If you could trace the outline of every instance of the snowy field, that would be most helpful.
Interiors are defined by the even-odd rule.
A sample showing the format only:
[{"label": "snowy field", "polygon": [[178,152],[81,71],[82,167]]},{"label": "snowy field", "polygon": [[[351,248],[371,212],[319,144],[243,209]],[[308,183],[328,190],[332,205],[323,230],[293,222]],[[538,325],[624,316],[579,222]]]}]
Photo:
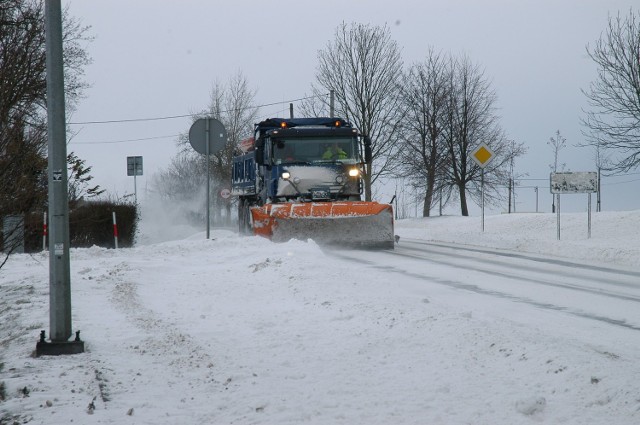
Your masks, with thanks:
[{"label": "snowy field", "polygon": [[[477,294],[340,258],[335,251],[325,252],[312,242],[292,241],[278,245],[257,237],[239,237],[231,231],[213,230],[211,241],[200,232],[153,227],[147,223],[140,238],[145,244],[131,249],[111,250],[96,248],[71,250],[73,330],[80,330],[87,352],[67,357],[33,357],[40,330],[48,330],[48,254],[14,255],[0,271],[0,393],[0,423],[72,424],[494,424],[640,424],[640,331]],[[587,239],[587,214],[562,214],[561,242],[556,239],[556,216],[551,214],[517,214],[486,217],[484,233],[478,217],[436,217],[395,222],[401,245],[409,238],[493,248],[601,265],[640,272],[640,211],[593,213],[591,239]],[[451,268],[452,280],[459,271]]]}]

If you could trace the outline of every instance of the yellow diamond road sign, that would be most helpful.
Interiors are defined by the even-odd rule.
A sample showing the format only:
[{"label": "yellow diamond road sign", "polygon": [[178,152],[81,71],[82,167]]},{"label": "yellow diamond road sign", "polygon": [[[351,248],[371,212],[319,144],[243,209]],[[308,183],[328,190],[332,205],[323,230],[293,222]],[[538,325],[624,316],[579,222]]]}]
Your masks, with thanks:
[{"label": "yellow diamond road sign", "polygon": [[483,143],[477,147],[472,153],[472,158],[482,169],[494,158],[494,154],[491,150],[486,144]]}]

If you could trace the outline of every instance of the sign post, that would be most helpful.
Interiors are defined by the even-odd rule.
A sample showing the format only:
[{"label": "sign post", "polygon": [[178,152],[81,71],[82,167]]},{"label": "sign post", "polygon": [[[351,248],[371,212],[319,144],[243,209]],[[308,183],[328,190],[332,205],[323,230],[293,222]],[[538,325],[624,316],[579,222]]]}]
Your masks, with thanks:
[{"label": "sign post", "polygon": [[598,172],[565,172],[563,173],[550,173],[550,190],[552,194],[557,195],[557,239],[560,240],[560,194],[565,194],[588,193],[588,238],[591,238],[591,193],[598,192]]},{"label": "sign post", "polygon": [[219,152],[225,147],[227,140],[227,134],[224,125],[218,120],[214,118],[209,117],[196,120],[189,129],[189,141],[192,147],[199,153],[204,154],[207,162],[206,195],[206,238],[209,239],[210,235],[210,154]]},{"label": "sign post", "polygon": [[141,177],[143,174],[143,156],[128,156],[127,159],[127,176],[134,176],[134,192],[135,202],[137,206],[137,187],[136,176],[140,175]]},{"label": "sign post", "polygon": [[495,156],[492,150],[484,143],[482,143],[473,151],[471,156],[474,161],[481,169],[481,213],[482,217],[481,222],[481,227],[483,233],[484,231],[484,169],[491,161]]}]

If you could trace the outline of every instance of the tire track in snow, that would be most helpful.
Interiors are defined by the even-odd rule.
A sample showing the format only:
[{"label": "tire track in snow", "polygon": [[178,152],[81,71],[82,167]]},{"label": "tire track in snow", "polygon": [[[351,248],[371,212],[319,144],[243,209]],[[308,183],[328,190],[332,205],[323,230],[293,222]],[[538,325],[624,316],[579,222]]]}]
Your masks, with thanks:
[{"label": "tire track in snow", "polygon": [[[137,345],[133,347],[142,355],[150,355],[158,358],[167,364],[176,375],[182,376],[181,368],[198,369],[205,365],[207,370],[213,368],[214,363],[212,358],[203,347],[196,342],[190,335],[171,323],[161,318],[157,313],[143,305],[137,292],[137,284],[130,280],[124,280],[116,282],[111,292],[110,300],[112,304],[126,315],[130,322],[148,335]],[[215,381],[210,371],[203,376],[204,381]]]},{"label": "tire track in snow", "polygon": [[[475,293],[510,300],[543,309],[561,312],[582,318],[593,320],[628,329],[640,331],[640,325],[634,324],[624,319],[617,319],[605,315],[565,306],[561,306],[554,302],[539,301],[532,298],[494,289],[487,288],[452,278],[446,278],[441,275],[405,270],[395,265],[394,257],[440,264],[460,270],[462,268],[475,272],[483,273],[500,278],[512,279],[540,285],[549,286],[567,290],[585,292],[591,295],[603,296],[633,303],[640,303],[640,296],[626,295],[599,289],[592,289],[564,283],[554,283],[516,273],[516,266],[508,267],[513,273],[500,272],[490,268],[476,267],[461,264],[450,258],[457,258],[451,254],[448,260],[429,255],[428,249],[406,249],[399,247],[392,251],[381,251],[376,254],[370,252],[352,251],[326,252],[326,253],[340,258],[353,260],[376,269],[400,274],[421,280]],[[574,267],[580,264],[560,260],[558,261],[549,260],[548,263],[553,263],[560,267]],[[541,261],[540,258],[513,253],[512,257],[522,260],[535,261]],[[591,270],[608,273],[615,273],[616,269],[605,268],[595,266]],[[489,250],[477,250],[487,255],[502,256]],[[613,281],[607,283],[638,288],[634,285],[629,285],[623,282],[617,283]],[[434,247],[439,245],[423,242],[428,247]],[[456,250],[456,246],[446,245],[446,248]],[[475,250],[461,246],[461,250]],[[633,276],[635,272],[622,273]]]}]

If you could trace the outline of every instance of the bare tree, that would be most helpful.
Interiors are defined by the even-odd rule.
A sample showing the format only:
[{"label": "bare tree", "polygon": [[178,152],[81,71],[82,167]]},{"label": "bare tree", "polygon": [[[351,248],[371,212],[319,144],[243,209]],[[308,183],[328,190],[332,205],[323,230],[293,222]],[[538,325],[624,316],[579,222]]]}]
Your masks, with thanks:
[{"label": "bare tree", "polygon": [[[563,171],[567,163],[558,164],[559,156],[559,152],[566,147],[566,139],[561,135],[560,130],[557,130],[555,137],[551,137],[547,144],[552,148],[554,156],[554,162],[549,165],[551,172],[556,173],[559,171]],[[555,196],[552,196],[552,212],[556,212],[555,200]]]},{"label": "bare tree", "polygon": [[587,53],[598,67],[598,77],[584,93],[587,97],[590,109],[582,121],[586,129],[585,134],[589,143],[612,153],[611,162],[608,166],[609,171],[624,172],[637,168],[640,163],[640,19],[632,9],[624,17],[619,14],[614,18],[609,17],[608,26],[604,32],[591,48],[587,45]]},{"label": "bare tree", "polygon": [[[44,29],[44,3],[39,0],[3,0],[0,4],[0,220],[8,214],[24,214],[34,210],[41,210],[45,207],[47,190],[46,171],[46,57]],[[82,27],[77,19],[71,18],[67,7],[63,13],[63,56],[65,71],[65,95],[70,113],[87,85],[82,79],[85,66],[90,63],[90,58],[82,46],[92,38],[87,35],[90,27]]]},{"label": "bare tree", "polygon": [[[213,180],[211,198],[214,204],[214,222],[221,217],[220,210],[226,210],[225,221],[230,219],[232,206],[230,201],[220,199],[218,195],[221,188],[230,186],[232,161],[234,156],[238,154],[238,144],[244,139],[252,135],[253,127],[259,110],[254,105],[256,91],[250,88],[247,78],[239,72],[224,84],[216,81],[211,89],[209,106],[203,111],[194,115],[194,120],[208,116],[220,120],[224,125],[227,132],[227,142],[222,150],[211,154],[209,159]],[[182,149],[178,156],[174,159],[168,169],[160,172],[154,178],[152,186],[154,191],[158,192],[164,199],[172,199],[194,205],[198,205],[198,198],[202,199],[200,211],[206,208],[204,201],[206,194],[202,197],[203,188],[206,184],[207,158],[193,151],[188,142],[188,131],[180,136],[178,142]]]},{"label": "bare tree", "polygon": [[[43,2],[38,0],[4,0],[0,8],[0,123],[5,125],[16,116],[29,125],[40,124],[46,106],[46,68],[44,25],[44,9]],[[67,7],[63,13],[63,58],[65,70],[65,99],[68,108],[73,108],[88,86],[82,78],[84,74],[84,67],[92,61],[83,47],[85,43],[93,39],[88,34],[90,27],[81,25],[79,21],[71,16]]]},{"label": "bare tree", "polygon": [[[239,71],[235,76],[230,79],[225,90],[221,90],[219,85],[212,91],[209,111],[210,115],[217,118],[225,125],[228,139],[224,149],[212,156],[214,175],[218,183],[218,189],[230,186],[233,157],[238,154],[239,143],[244,139],[251,136],[253,132],[253,125],[257,118],[258,110],[254,105],[256,91],[250,88],[247,78]],[[232,206],[230,200],[223,200],[216,196],[215,198],[226,211],[227,225],[230,219]]]},{"label": "bare tree", "polygon": [[161,171],[154,174],[152,178],[151,191],[157,194],[162,201],[182,202],[191,201],[195,194],[205,186],[206,170],[202,165],[202,161],[195,162],[190,152],[184,151],[177,154],[171,161],[167,169]]},{"label": "bare tree", "polygon": [[334,91],[336,100],[335,111],[336,115],[348,120],[364,134],[371,138],[373,157],[372,163],[366,164],[364,176],[365,196],[368,201],[372,199],[372,186],[380,176],[388,174],[391,170],[396,149],[399,98],[397,91],[397,83],[402,71],[402,62],[398,45],[391,38],[389,27],[375,27],[364,24],[350,24],[342,23],[336,30],[334,39],[328,43],[326,48],[318,52],[319,63],[316,74],[316,84],[311,87],[316,99],[328,104],[326,93]]},{"label": "bare tree", "polygon": [[561,135],[560,130],[557,130],[555,137],[551,137],[547,144],[552,148],[554,156],[554,161],[552,164],[548,164],[552,172],[563,171],[567,164],[565,163],[558,164],[559,158],[559,152],[566,147],[566,139]]},{"label": "bare tree", "polygon": [[441,188],[449,161],[444,135],[450,84],[448,82],[450,60],[447,56],[430,49],[423,63],[414,64],[404,73],[400,87],[401,102],[405,117],[401,120],[398,165],[401,176],[406,176],[412,186],[424,193],[423,216],[428,217],[435,200],[440,200]]},{"label": "bare tree", "polygon": [[479,204],[481,196],[481,174],[483,170],[472,160],[471,155],[474,149],[482,143],[487,144],[496,155],[484,170],[484,195],[487,203],[495,203],[501,199],[499,188],[504,186],[509,177],[508,165],[511,158],[522,155],[525,150],[522,144],[512,145],[506,137],[499,123],[495,105],[497,98],[482,70],[471,62],[468,57],[464,56],[452,62],[450,77],[449,101],[445,129],[445,135],[450,164],[446,178],[449,190],[458,193],[462,216],[469,216],[468,199],[469,196]]},{"label": "bare tree", "polygon": [[526,149],[523,144],[520,144],[513,140],[508,140],[508,151],[507,160],[508,176],[509,180],[508,185],[508,213],[512,213],[512,204],[514,213],[516,210],[516,197],[515,190],[519,180],[529,174],[525,173],[517,173],[515,166],[515,159],[525,153]]}]

